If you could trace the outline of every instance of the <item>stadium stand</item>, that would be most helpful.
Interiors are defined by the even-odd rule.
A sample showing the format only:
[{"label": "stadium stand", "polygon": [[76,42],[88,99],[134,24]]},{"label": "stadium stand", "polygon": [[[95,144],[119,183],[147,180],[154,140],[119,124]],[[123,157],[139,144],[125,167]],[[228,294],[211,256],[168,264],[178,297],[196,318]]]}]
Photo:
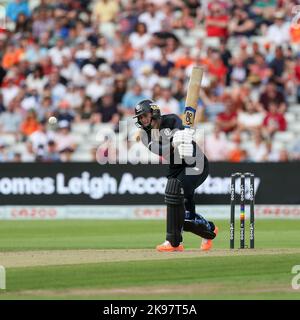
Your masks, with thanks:
[{"label": "stadium stand", "polygon": [[[9,0],[0,2],[0,138],[0,162],[39,161],[49,162],[68,161],[96,161],[112,150],[116,157],[121,156],[120,143],[112,142],[106,135],[115,134],[117,141],[126,142],[134,135],[134,123],[132,119],[135,103],[144,98],[152,98],[161,103],[162,112],[176,112],[179,116],[183,109],[187,82],[193,64],[201,64],[206,68],[197,115],[197,127],[204,130],[205,138],[213,144],[207,149],[209,160],[222,161],[295,161],[299,159],[297,145],[300,135],[300,27],[294,21],[293,8],[298,2],[289,0],[251,1],[232,0],[202,1],[181,0],[169,1],[137,0],[59,0]],[[142,146],[133,146],[132,140],[127,146],[132,152],[145,151]],[[129,135],[117,125],[120,120],[127,121]],[[261,155],[257,157],[253,156],[253,148],[259,148]],[[285,153],[286,157],[274,156],[274,152]],[[1,18],[1,12],[6,12],[6,20]]]}]

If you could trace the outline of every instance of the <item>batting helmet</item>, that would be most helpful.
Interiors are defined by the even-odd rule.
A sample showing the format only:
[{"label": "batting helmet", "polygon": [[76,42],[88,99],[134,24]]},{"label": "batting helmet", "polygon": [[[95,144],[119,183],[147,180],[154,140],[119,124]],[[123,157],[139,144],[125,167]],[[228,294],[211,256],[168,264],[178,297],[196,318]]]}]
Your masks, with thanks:
[{"label": "batting helmet", "polygon": [[[138,103],[135,108],[135,115],[136,116],[132,117],[137,119],[136,125],[139,127],[143,127],[142,123],[140,122],[139,117],[140,116],[147,113],[151,113],[152,117],[152,120],[156,120],[160,119],[161,115],[161,113],[159,107],[153,100],[147,99],[145,100],[143,100]],[[151,129],[151,124],[145,128],[143,128],[147,130]]]}]

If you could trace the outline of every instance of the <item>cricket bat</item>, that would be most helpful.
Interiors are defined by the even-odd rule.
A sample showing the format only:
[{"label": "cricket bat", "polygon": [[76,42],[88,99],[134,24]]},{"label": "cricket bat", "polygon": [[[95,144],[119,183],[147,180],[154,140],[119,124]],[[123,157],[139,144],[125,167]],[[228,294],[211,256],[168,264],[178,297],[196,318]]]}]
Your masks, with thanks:
[{"label": "cricket bat", "polygon": [[183,115],[183,126],[186,128],[190,128],[194,126],[196,110],[197,110],[198,103],[200,92],[201,83],[203,75],[203,68],[199,66],[194,66],[191,74],[187,90],[187,93],[185,105],[185,109]]}]

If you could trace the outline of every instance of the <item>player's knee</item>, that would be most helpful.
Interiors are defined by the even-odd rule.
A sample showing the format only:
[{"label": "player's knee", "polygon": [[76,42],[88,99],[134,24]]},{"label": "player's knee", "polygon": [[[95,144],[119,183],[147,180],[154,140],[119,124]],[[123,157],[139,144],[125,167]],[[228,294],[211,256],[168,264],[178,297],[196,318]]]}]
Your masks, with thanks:
[{"label": "player's knee", "polygon": [[168,180],[165,191],[165,202],[166,204],[175,205],[179,205],[183,204],[184,200],[184,192],[181,181],[175,178],[170,178],[172,179],[168,179]]}]

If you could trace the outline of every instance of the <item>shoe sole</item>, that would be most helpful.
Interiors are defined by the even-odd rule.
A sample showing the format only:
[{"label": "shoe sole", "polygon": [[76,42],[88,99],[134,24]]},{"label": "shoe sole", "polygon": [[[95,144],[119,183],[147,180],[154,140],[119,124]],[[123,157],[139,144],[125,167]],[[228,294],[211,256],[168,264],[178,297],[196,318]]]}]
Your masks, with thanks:
[{"label": "shoe sole", "polygon": [[[213,245],[213,238],[211,241],[211,246],[208,248],[204,248],[200,247],[201,250],[204,251],[208,251],[212,249]],[[214,232],[216,236],[217,236],[217,235],[219,231],[218,227],[216,225]]]},{"label": "shoe sole", "polygon": [[169,249],[163,248],[157,248],[155,249],[159,252],[180,252],[184,251],[184,248],[178,248],[172,247],[174,248],[167,248]]}]

